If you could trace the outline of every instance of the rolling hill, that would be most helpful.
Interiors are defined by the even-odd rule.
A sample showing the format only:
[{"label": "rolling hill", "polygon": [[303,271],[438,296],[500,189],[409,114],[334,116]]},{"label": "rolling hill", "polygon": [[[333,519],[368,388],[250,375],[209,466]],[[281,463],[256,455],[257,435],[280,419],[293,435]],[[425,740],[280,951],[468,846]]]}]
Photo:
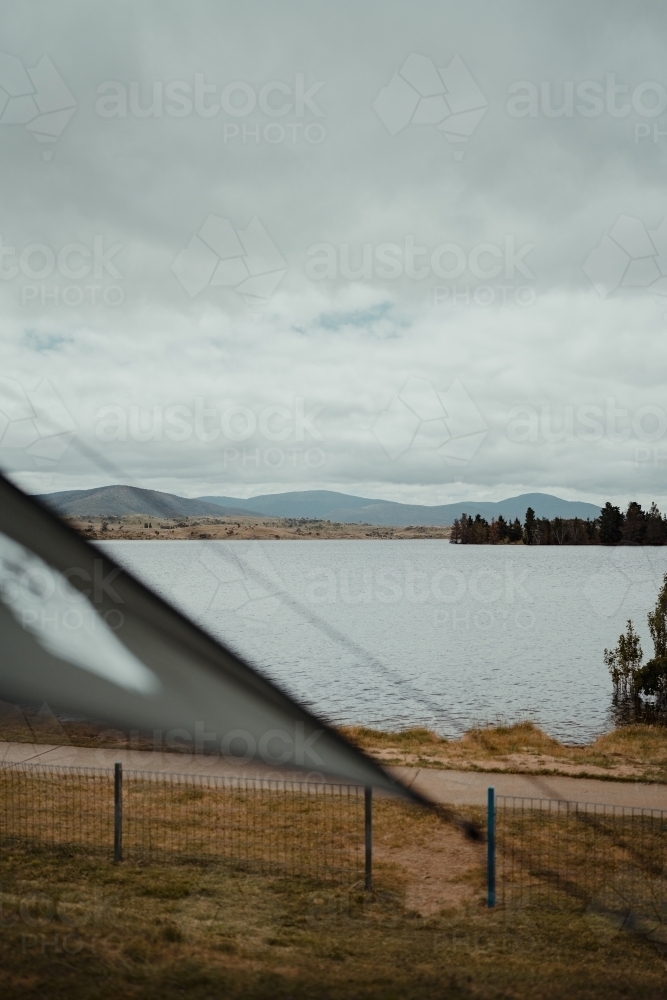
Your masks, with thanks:
[{"label": "rolling hill", "polygon": [[294,518],[311,518],[348,523],[403,526],[448,526],[463,513],[474,516],[478,513],[489,521],[501,515],[507,520],[517,517],[523,522],[527,508],[532,507],[538,517],[595,518],[600,514],[600,507],[589,503],[563,500],[550,494],[530,493],[497,502],[478,502],[472,501],[434,506],[411,504],[359,497],[331,491],[305,491],[264,495],[246,499],[208,496],[198,498],[210,504],[220,504],[226,507],[241,507],[260,515]]},{"label": "rolling hill", "polygon": [[41,495],[36,497],[61,515],[88,517],[123,516],[131,514],[164,517],[206,516],[247,515],[250,511],[207,502],[199,499],[190,499],[171,494],[122,485],[115,485],[95,489],[64,491]]},{"label": "rolling hill", "polygon": [[463,513],[474,516],[478,513],[489,521],[501,515],[507,520],[517,517],[523,522],[527,507],[532,507],[538,517],[593,518],[599,516],[600,508],[592,504],[564,500],[548,494],[530,493],[497,502],[469,501],[443,505],[406,504],[390,501],[360,497],[332,491],[305,491],[263,495],[246,499],[224,496],[206,496],[190,499],[167,493],[120,485],[94,489],[65,491],[42,495],[37,497],[62,515],[86,517],[139,515],[168,517],[225,516],[261,516],[316,519],[352,524],[364,523],[382,526],[448,526]]}]

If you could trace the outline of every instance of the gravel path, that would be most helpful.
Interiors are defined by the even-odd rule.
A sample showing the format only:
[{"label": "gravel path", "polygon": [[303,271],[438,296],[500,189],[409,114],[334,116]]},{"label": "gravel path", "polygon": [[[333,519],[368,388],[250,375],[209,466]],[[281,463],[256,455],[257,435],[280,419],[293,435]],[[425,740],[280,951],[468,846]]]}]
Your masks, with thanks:
[{"label": "gravel path", "polygon": [[[585,778],[463,771],[401,767],[387,769],[395,776],[435,801],[455,805],[486,805],[488,785],[494,785],[497,795],[558,799],[572,801],[667,810],[667,785],[636,782],[605,781]],[[264,765],[237,765],[221,757],[180,753],[166,753],[38,744],[0,742],[0,763],[17,763],[26,762],[75,767],[111,768],[117,760],[127,769],[171,773],[282,779],[293,777],[321,780],[321,776],[283,770]]]}]

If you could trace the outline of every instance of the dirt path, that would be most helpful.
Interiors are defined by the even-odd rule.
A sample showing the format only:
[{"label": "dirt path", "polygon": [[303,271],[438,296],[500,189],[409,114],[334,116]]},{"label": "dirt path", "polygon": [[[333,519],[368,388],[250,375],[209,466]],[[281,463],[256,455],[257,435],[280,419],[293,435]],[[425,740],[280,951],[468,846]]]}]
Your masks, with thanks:
[{"label": "dirt path", "polygon": [[403,768],[391,768],[392,773],[435,801],[460,806],[486,804],[488,787],[493,786],[497,795],[549,799],[667,810],[667,786],[663,784],[555,776],[547,776],[507,773],[486,773],[467,771]]}]

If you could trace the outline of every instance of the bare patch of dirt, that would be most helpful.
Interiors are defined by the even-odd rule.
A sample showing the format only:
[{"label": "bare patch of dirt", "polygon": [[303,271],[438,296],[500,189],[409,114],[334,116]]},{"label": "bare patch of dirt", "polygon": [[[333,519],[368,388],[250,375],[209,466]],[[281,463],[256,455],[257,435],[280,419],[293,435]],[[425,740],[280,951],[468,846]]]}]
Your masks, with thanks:
[{"label": "bare patch of dirt", "polygon": [[513,773],[554,772],[563,775],[575,777],[630,778],[643,776],[645,771],[643,767],[626,764],[604,767],[588,763],[582,764],[567,761],[554,756],[515,753],[507,755],[505,759],[501,760],[491,758],[470,760],[456,769],[463,770],[486,770],[496,772],[508,771]]},{"label": "bare patch of dirt", "polygon": [[440,822],[430,829],[428,838],[417,837],[399,844],[391,834],[376,836],[374,852],[376,861],[400,867],[404,881],[405,908],[426,917],[435,915],[441,911],[480,899],[484,889],[485,844],[467,839],[457,828]]}]

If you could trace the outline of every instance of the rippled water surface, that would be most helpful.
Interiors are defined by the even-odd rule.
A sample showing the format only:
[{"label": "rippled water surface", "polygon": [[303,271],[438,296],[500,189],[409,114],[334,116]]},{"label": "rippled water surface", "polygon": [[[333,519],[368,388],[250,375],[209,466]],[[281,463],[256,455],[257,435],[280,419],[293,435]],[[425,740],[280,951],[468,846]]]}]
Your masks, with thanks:
[{"label": "rippled water surface", "polygon": [[425,725],[451,737],[478,722],[531,718],[557,738],[572,741],[587,739],[611,727],[611,685],[602,656],[604,647],[613,645],[630,616],[641,634],[645,656],[653,651],[645,621],[667,568],[667,548],[531,547],[453,546],[441,541],[156,541],[103,542],[109,554],[304,701],[333,721],[392,728]]}]

